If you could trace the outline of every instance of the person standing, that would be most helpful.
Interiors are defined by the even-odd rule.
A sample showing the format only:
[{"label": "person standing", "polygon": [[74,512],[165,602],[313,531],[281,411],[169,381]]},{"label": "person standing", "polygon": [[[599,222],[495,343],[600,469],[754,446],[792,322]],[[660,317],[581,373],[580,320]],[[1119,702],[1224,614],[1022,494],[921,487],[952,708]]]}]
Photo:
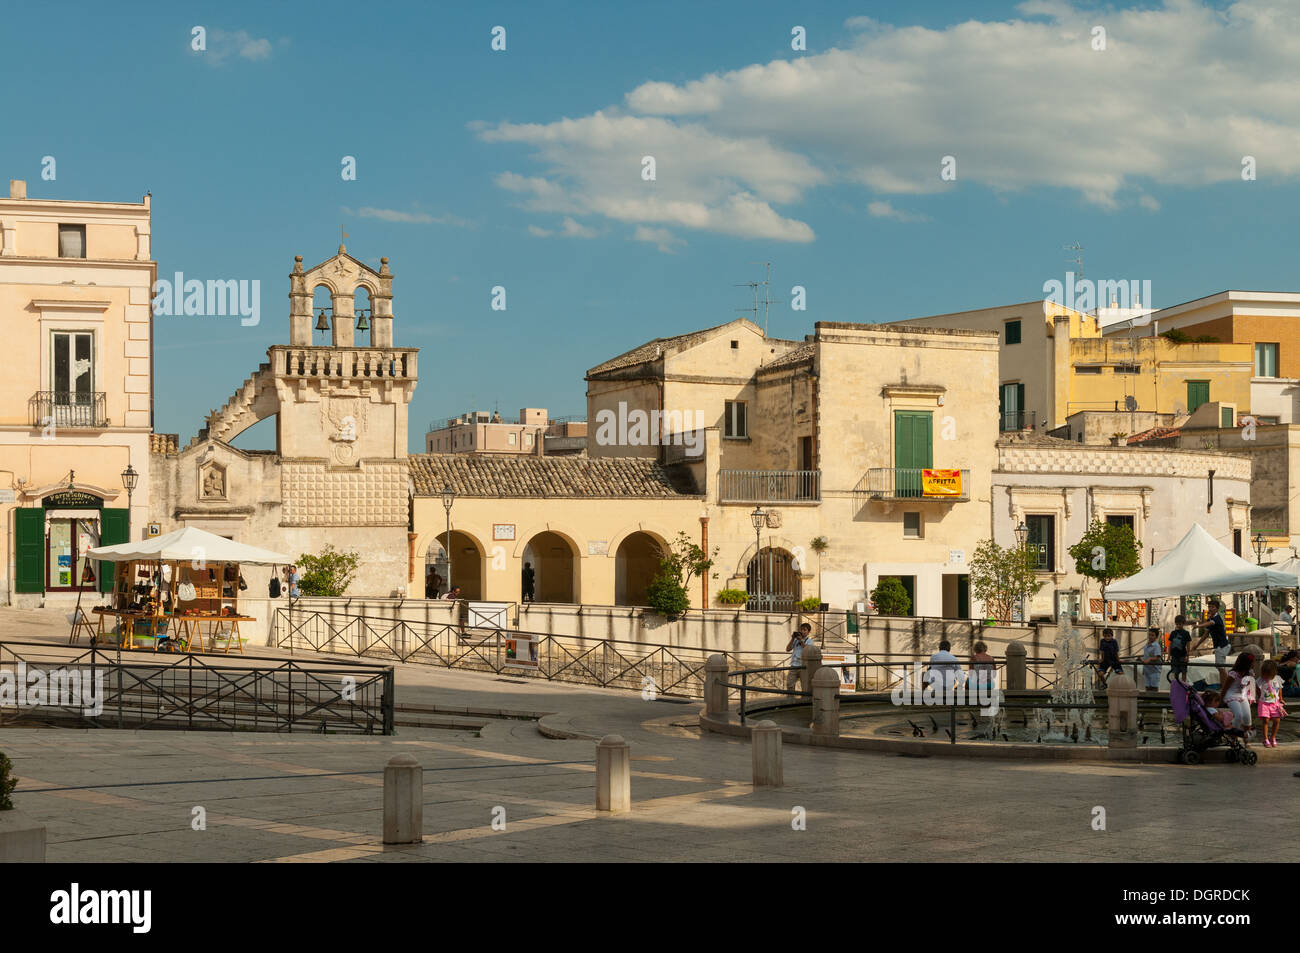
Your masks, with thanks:
[{"label": "person standing", "polygon": [[530,563],[525,562],[522,572],[522,601],[527,602],[533,602],[535,589],[535,572]]},{"label": "person standing", "polygon": [[1278,674],[1278,666],[1276,660],[1271,659],[1263,662],[1259,686],[1258,713],[1264,725],[1264,747],[1277,747],[1276,735],[1280,721],[1287,713],[1283,703],[1282,689],[1283,683]]},{"label": "person standing", "polygon": [[792,691],[798,689],[803,671],[803,652],[805,647],[812,643],[810,625],[806,634],[802,626],[793,632],[785,650],[791,652],[789,664],[792,668],[787,672],[786,689]]},{"label": "person standing", "polygon": [[1160,670],[1163,655],[1160,640],[1160,628],[1152,626],[1148,631],[1148,640],[1143,652],[1143,662],[1144,690],[1149,691],[1158,691]]},{"label": "person standing", "polygon": [[[1210,618],[1194,627],[1197,630],[1206,629],[1211,639],[1215,658],[1215,664],[1219,669],[1222,677],[1226,677],[1225,672],[1232,646],[1226,632],[1226,628],[1222,613],[1221,603],[1217,600],[1210,600],[1208,606],[1211,612]],[[1205,640],[1203,635],[1192,648],[1192,654],[1196,653]]]},{"label": "person standing", "polygon": [[1175,618],[1175,629],[1171,632],[1169,640],[1170,679],[1178,678],[1186,682],[1187,675],[1188,647],[1191,641],[1191,634],[1186,628],[1187,618],[1178,614]]},{"label": "person standing", "polygon": [[296,565],[289,566],[289,597],[291,601],[301,598],[300,585],[301,577]]}]

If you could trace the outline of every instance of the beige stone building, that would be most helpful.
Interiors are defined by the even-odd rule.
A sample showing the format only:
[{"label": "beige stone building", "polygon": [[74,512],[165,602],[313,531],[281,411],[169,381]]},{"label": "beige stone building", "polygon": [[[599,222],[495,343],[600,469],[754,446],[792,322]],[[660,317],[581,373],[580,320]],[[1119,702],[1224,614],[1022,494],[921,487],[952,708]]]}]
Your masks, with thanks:
[{"label": "beige stone building", "polygon": [[432,423],[425,437],[425,451],[432,453],[487,453],[491,454],[558,455],[581,453],[586,449],[586,422],[569,418],[550,419],[545,408],[523,408],[516,419],[505,419],[497,412],[473,411]]},{"label": "beige stone building", "polygon": [[[28,197],[25,182],[14,180],[0,206],[0,320],[5,324],[6,372],[0,380],[0,528],[5,554],[0,570],[0,585],[7,603],[28,606],[73,602],[80,590],[95,591],[102,585],[99,564],[82,556],[90,547],[138,538],[152,503],[147,478],[153,407],[151,290],[157,273],[150,247],[150,197],[136,203],[66,201]],[[141,476],[133,494],[127,493],[123,476],[129,469]]]},{"label": "beige stone building", "polygon": [[[361,568],[349,592],[364,595],[389,595],[404,587],[408,574],[409,471],[407,466],[408,406],[418,380],[417,349],[395,346],[391,274],[385,257],[378,272],[348,254],[341,244],[336,256],[306,271],[299,255],[290,277],[289,344],[269,347],[268,356],[185,447],[159,440],[150,475],[155,490],[150,509],[164,532],[188,525],[294,556],[319,552],[326,544],[363,554]],[[231,446],[232,439],[258,422],[272,416],[277,418],[275,451],[245,451]],[[323,286],[331,297],[329,346],[313,346],[313,290]],[[364,288],[371,308],[358,315],[353,296]],[[358,325],[368,324],[369,341],[358,341]]]},{"label": "beige stone building", "polygon": [[[717,550],[713,578],[690,593],[697,604],[713,605],[719,588],[745,589],[754,608],[784,609],[812,595],[839,609],[856,607],[882,576],[897,576],[914,597],[913,613],[959,617],[969,613],[964,559],[990,531],[988,511],[998,418],[987,399],[996,381],[998,344],[992,333],[822,322],[803,342],[767,338],[753,322],[739,320],[691,334],[651,341],[588,371],[588,458],[555,462],[502,457],[480,463],[434,455],[413,458],[415,548],[433,568],[445,563],[446,518],[440,483],[453,491],[451,582],[488,600],[519,601],[525,562],[532,563],[537,599],[636,605],[654,567],[654,550],[683,532]],[[823,536],[827,546],[818,556],[811,542]]]},{"label": "beige stone building", "polygon": [[[1238,554],[1250,534],[1252,459],[1246,455],[1215,450],[1086,445],[1038,434],[1004,434],[998,441],[998,465],[992,476],[994,540],[1003,547],[1017,545],[1016,529],[1023,524],[1036,559],[1041,590],[1026,605],[1028,618],[1073,616],[1084,619],[1101,616],[1100,586],[1078,573],[1067,549],[1078,542],[1093,520],[1128,524],[1142,545],[1142,566],[1152,565],[1177,544],[1195,522]],[[1145,624],[1143,604],[1112,606],[1126,624]]]}]

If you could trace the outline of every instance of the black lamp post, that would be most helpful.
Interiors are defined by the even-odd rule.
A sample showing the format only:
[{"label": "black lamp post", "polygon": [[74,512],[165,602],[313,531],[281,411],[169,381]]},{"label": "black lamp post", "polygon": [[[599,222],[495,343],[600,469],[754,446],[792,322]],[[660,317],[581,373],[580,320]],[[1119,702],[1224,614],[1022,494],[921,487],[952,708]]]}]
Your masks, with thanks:
[{"label": "black lamp post", "polygon": [[450,533],[450,514],[455,498],[455,492],[449,484],[445,484],[441,496],[446,516],[445,550],[447,558],[447,590],[449,594],[453,588],[452,579],[452,543]]},{"label": "black lamp post", "polygon": [[133,492],[138,483],[139,475],[129,463],[127,469],[121,473],[122,484],[128,494],[128,541],[133,540],[131,515],[132,513],[132,504]]},{"label": "black lamp post", "polygon": [[[1027,558],[1026,548],[1028,540],[1029,531],[1026,523],[1022,519],[1014,531],[1017,542],[1018,551],[1022,558]],[[1022,624],[1025,620],[1025,615],[1024,594],[1022,591],[1019,596],[1019,604]]]},{"label": "black lamp post", "polygon": [[1265,538],[1261,532],[1257,532],[1253,539],[1253,545],[1257,558],[1257,564],[1262,564],[1262,559],[1266,546],[1266,542]]},{"label": "black lamp post", "polygon": [[755,587],[757,591],[755,595],[755,603],[757,608],[761,609],[762,588],[761,583],[761,529],[767,516],[759,505],[750,515],[752,524],[756,534],[756,547],[754,560],[755,574]]}]

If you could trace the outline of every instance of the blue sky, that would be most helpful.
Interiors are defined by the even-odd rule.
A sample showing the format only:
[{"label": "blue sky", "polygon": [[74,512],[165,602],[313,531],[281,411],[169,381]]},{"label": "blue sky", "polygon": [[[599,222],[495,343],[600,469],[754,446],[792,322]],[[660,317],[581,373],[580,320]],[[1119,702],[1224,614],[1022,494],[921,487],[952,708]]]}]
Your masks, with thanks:
[{"label": "blue sky", "polygon": [[[0,167],[37,197],[129,201],[153,191],[153,250],[162,276],[260,279],[262,324],[243,328],[235,318],[158,317],[155,428],[189,437],[288,333],[288,273],[298,253],[309,266],[334,254],[343,224],[350,253],[367,262],[391,259],[398,344],[421,347],[421,381],[411,409],[412,450],[433,417],[471,408],[546,406],[556,415],[584,411],[584,370],[647,339],[725,322],[751,303],[747,282],[772,261],[771,334],[799,338],[818,321],[880,321],[1031,300],[1068,269],[1066,244],[1080,241],[1088,277],[1151,280],[1157,307],[1225,289],[1296,290],[1293,235],[1300,161],[1300,103],[1292,90],[1300,46],[1300,13],[1286,3],[1108,5],[955,3],[796,4],[760,2],[707,4],[153,3],[123,14],[97,3],[8,9],[0,50],[7,89]],[[266,447],[273,438],[262,424],[235,443]],[[807,288],[807,311],[790,310],[792,286]],[[957,180],[940,181],[942,156],[957,158]],[[507,287],[507,311],[490,310],[494,285]],[[190,50],[194,25],[208,30],[206,52]],[[356,156],[357,180],[340,178],[342,156]],[[44,155],[57,158],[57,180],[40,180]],[[641,179],[641,156],[655,155],[656,181]],[[494,25],[506,27],[506,51],[489,49]],[[1255,156],[1258,178],[1243,182],[1240,159]],[[792,27],[805,27],[807,51],[791,50]],[[1106,49],[1094,49],[1096,25],[1105,28]]]}]

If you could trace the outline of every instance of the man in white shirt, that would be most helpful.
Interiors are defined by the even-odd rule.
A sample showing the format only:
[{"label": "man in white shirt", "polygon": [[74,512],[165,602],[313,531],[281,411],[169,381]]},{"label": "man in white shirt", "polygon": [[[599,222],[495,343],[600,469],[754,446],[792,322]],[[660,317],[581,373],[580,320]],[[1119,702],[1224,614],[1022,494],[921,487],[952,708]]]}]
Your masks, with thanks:
[{"label": "man in white shirt", "polygon": [[932,685],[943,690],[945,697],[961,683],[962,679],[961,662],[950,652],[951,646],[949,641],[944,640],[939,643],[939,650],[930,657],[930,663],[926,680]]}]

